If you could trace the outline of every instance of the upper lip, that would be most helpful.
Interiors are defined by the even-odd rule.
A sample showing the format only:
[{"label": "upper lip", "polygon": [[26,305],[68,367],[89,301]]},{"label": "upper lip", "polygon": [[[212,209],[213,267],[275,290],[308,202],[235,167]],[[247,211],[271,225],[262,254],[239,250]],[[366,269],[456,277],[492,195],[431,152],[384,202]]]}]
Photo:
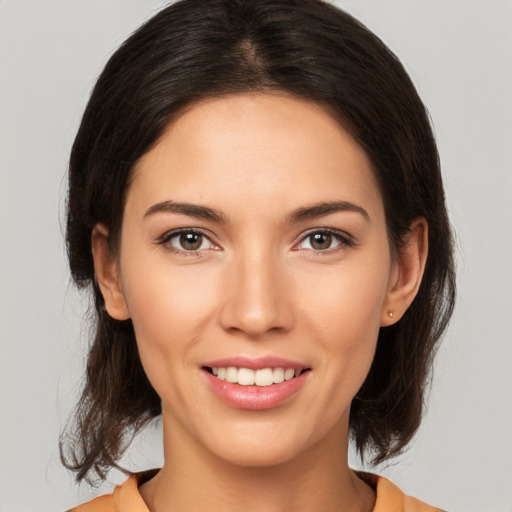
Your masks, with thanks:
[{"label": "upper lip", "polygon": [[229,357],[207,362],[202,365],[209,368],[217,367],[223,368],[228,367],[246,368],[256,370],[267,368],[291,368],[299,370],[308,368],[308,366],[299,362],[279,357],[270,356],[258,357],[237,356],[235,357]]}]

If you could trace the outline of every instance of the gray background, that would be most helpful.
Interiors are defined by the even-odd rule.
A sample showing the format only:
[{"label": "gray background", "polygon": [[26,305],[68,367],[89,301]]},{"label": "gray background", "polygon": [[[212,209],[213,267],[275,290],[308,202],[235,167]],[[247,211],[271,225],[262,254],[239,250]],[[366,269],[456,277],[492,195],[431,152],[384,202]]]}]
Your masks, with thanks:
[{"label": "gray background", "polygon": [[[440,147],[450,210],[458,236],[459,299],[454,318],[439,356],[426,419],[410,450],[395,465],[381,470],[409,493],[454,512],[512,512],[512,187],[511,172],[512,100],[512,3],[508,0],[351,0],[336,2],[372,28],[402,58],[432,114]],[[81,318],[87,302],[69,286],[61,226],[64,204],[66,159],[93,81],[113,49],[141,22],[165,4],[162,0],[0,0],[0,451],[0,512],[58,511],[91,497],[93,492],[85,486],[79,489],[58,462],[57,437],[77,395],[87,337]],[[161,463],[158,424],[139,439],[124,461],[134,467],[152,467]],[[103,492],[124,478],[114,473]]]}]

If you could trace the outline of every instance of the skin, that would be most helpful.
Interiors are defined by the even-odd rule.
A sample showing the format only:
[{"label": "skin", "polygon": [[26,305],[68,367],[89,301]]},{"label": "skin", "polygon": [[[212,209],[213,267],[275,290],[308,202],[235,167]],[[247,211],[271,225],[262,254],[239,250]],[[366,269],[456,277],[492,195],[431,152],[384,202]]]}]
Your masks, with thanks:
[{"label": "skin", "polygon": [[[165,464],[157,476],[141,487],[141,494],[152,512],[209,510],[288,511],[371,511],[375,501],[374,491],[355,476],[347,464],[349,410],[351,401],[368,373],[380,327],[399,321],[419,288],[427,251],[427,226],[423,218],[415,221],[403,252],[395,257],[389,247],[382,198],[365,152],[332,117],[315,104],[277,95],[242,94],[200,102],[182,114],[137,165],[125,207],[119,255],[109,254],[107,246],[108,229],[97,224],[92,240],[97,276],[109,314],[118,320],[132,318],[144,370],[162,400]],[[232,356],[259,357],[270,355],[295,360],[311,369],[299,391],[278,407],[260,411],[237,409],[220,400],[205,382],[204,362]],[[209,207],[222,214],[222,222],[158,208],[164,202],[184,203]],[[295,210],[327,202],[347,202],[356,207],[301,219],[289,219]],[[204,233],[199,250],[189,251],[172,232],[178,229],[197,229]],[[312,232],[326,234],[326,229],[337,232],[319,248],[312,245]]]}]

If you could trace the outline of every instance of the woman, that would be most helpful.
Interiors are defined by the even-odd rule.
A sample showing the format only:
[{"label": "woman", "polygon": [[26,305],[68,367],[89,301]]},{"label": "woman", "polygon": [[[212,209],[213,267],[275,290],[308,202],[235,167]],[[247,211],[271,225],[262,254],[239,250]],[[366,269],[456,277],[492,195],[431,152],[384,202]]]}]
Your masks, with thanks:
[{"label": "woman", "polygon": [[362,456],[378,464],[403,451],[420,424],[423,394],[435,350],[453,309],[454,279],[451,240],[436,146],[426,111],[403,67],[379,39],[347,14],[319,0],[215,0],[200,2],[185,0],[167,7],[132,35],[112,57],[96,84],[75,141],[70,162],[67,239],[71,270],[77,285],[93,289],[98,323],[89,356],[86,385],[76,415],[76,428],[63,439],[64,462],[77,472],[77,480],[102,477],[117,463],[131,436],[161,413],[163,422],[165,463],[160,470],[133,476],[115,492],[77,508],[80,512],[123,510],[270,510],[437,510],[405,496],[386,479],[351,471],[346,460],[350,434]]}]

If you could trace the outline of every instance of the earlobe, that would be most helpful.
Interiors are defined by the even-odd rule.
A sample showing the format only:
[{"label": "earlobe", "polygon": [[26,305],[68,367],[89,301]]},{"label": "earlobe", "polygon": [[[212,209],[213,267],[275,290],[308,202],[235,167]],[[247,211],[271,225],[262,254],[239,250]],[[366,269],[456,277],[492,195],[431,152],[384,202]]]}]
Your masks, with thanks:
[{"label": "earlobe", "polygon": [[394,265],[385,302],[384,302],[381,315],[381,326],[387,326],[396,323],[403,315],[414,299],[419,289],[422,280],[428,253],[428,224],[425,218],[419,218],[412,221],[405,245],[401,250]]},{"label": "earlobe", "polygon": [[120,282],[118,264],[117,260],[108,247],[108,229],[102,224],[97,224],[93,229],[91,239],[91,243],[96,279],[104,300],[105,308],[110,316],[117,320],[127,320],[130,316],[125,297]]}]

